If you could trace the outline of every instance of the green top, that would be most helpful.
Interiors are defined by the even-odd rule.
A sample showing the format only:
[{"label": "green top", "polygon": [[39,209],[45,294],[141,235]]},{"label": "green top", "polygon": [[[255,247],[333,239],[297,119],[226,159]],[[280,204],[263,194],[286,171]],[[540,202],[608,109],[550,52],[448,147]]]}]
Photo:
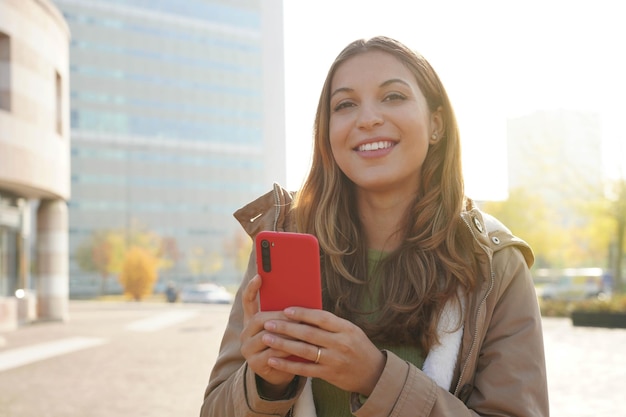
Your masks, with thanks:
[{"label": "green top", "polygon": [[[320,379],[314,378],[312,382],[313,395],[318,417],[351,417],[350,404],[350,393],[342,390]],[[423,359],[420,349],[412,346],[390,345],[377,345],[378,349],[390,351],[405,360],[420,368],[423,366]],[[371,274],[380,260],[385,256],[383,252],[371,250],[368,253],[368,269],[370,273],[371,280],[369,284],[375,289],[380,286],[380,277]],[[370,297],[366,297],[363,301],[363,306],[369,310],[375,306],[376,300]],[[375,294],[377,291],[371,291]]]}]

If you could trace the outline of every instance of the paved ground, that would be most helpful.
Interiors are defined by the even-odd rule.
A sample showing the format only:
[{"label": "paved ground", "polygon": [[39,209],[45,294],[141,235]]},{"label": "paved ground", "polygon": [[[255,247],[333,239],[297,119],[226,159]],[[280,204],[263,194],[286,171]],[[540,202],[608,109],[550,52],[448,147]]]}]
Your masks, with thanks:
[{"label": "paved ground", "polygon": [[570,319],[544,319],[544,336],[552,417],[626,417],[626,404],[624,400],[626,392],[626,329],[609,329],[572,327]]},{"label": "paved ground", "polygon": [[[211,367],[216,357],[230,306],[180,305],[137,303],[106,303],[74,301],[70,303],[71,320],[67,323],[43,323],[23,327],[16,331],[0,335],[0,417],[179,417],[198,416],[203,393]],[[551,402],[551,417],[626,417],[626,406],[623,402],[626,379],[626,330],[616,330],[572,327],[569,319],[545,319],[544,324]]]},{"label": "paved ground", "polygon": [[[0,417],[177,417],[198,416],[200,406],[210,370],[215,360],[229,310],[229,306],[173,305],[168,304],[71,302],[69,323],[49,323],[32,325],[4,335],[6,345],[0,349],[0,370],[3,356],[17,351],[33,356],[38,353],[21,350],[51,341],[61,341],[64,345],[44,346],[46,351],[79,348],[75,351],[0,372]],[[93,346],[80,349],[80,342]]]}]

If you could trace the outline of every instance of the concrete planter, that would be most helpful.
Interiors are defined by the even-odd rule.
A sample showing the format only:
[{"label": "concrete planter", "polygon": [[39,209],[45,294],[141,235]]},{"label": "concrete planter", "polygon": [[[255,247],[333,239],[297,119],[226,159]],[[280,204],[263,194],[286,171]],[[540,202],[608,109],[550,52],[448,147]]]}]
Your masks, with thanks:
[{"label": "concrete planter", "polygon": [[592,327],[615,328],[626,328],[626,312],[599,312],[577,311],[573,311],[571,315],[573,325],[583,327]]}]

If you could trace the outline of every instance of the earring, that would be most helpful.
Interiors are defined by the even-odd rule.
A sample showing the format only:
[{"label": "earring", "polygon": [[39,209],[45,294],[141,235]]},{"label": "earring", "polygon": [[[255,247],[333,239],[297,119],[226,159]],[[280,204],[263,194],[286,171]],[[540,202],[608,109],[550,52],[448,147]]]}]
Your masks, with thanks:
[{"label": "earring", "polygon": [[433,133],[431,137],[432,140],[435,141],[436,141],[438,136],[437,135],[436,133]]}]

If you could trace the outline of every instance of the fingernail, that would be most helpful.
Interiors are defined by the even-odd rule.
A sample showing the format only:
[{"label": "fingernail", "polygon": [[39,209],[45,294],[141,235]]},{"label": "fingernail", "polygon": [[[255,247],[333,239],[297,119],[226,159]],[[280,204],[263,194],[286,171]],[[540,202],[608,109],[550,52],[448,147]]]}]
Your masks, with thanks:
[{"label": "fingernail", "polygon": [[266,330],[275,330],[276,328],[276,323],[272,321],[267,321],[264,326]]},{"label": "fingernail", "polygon": [[267,334],[262,337],[263,342],[267,344],[272,344],[274,341],[274,336]]},{"label": "fingernail", "polygon": [[293,316],[295,313],[295,309],[291,308],[288,308],[284,310],[284,313],[289,316]]}]

